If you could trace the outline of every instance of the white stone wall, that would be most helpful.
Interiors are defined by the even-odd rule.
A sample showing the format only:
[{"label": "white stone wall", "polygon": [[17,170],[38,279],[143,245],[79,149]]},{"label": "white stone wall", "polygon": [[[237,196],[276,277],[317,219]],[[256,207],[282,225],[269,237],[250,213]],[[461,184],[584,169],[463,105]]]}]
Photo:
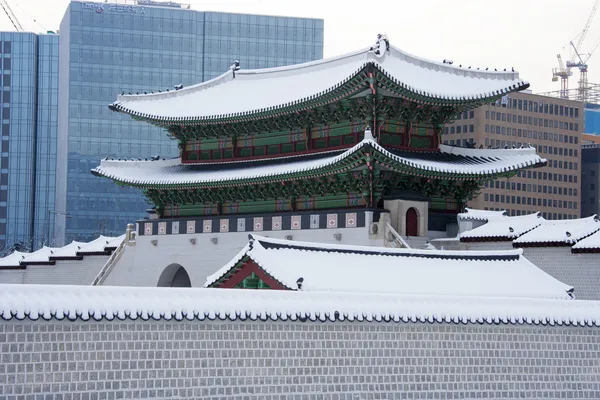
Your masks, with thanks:
[{"label": "white stone wall", "polygon": [[600,300],[600,254],[575,254],[571,253],[571,247],[540,247],[538,248],[524,248],[524,254],[530,261],[543,270],[557,279],[567,284],[572,285],[575,289],[574,294],[577,299],[588,300]]},{"label": "white stone wall", "polygon": [[0,325],[0,395],[6,400],[29,399],[169,399],[173,398],[206,399],[347,399],[518,399],[600,399],[600,375],[598,371],[600,348],[600,328],[518,325],[438,324],[368,322],[194,321],[80,321],[7,320]]},{"label": "white stone wall", "polygon": [[0,270],[0,283],[39,284],[72,285],[90,285],[100,270],[108,260],[109,256],[87,256],[82,260],[56,261],[56,265],[30,265],[22,270]]},{"label": "white stone wall", "polygon": [[[283,239],[290,234],[293,240],[340,244],[376,246],[383,246],[382,229],[378,229],[379,235],[369,235],[370,220],[365,227],[329,229],[311,229],[259,232],[239,232],[196,234],[164,235],[138,235],[135,246],[125,246],[123,254],[103,284],[104,285],[135,286],[156,286],[163,271],[171,264],[178,264],[185,268],[190,278],[192,287],[202,287],[208,277],[232,259],[248,242],[248,233]],[[336,240],[334,234],[341,234],[341,241]],[[190,243],[190,239],[195,239],[195,244]],[[210,241],[216,238],[216,244]],[[151,244],[155,239],[156,245]]]}]

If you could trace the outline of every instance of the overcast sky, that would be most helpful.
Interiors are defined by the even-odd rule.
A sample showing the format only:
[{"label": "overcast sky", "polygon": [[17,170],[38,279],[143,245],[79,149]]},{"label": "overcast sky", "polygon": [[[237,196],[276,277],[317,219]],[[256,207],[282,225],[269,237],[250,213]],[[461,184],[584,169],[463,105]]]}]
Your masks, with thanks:
[{"label": "overcast sky", "polygon": [[[557,54],[562,53],[564,59],[570,58],[569,41],[575,39],[583,29],[594,0],[391,0],[366,1],[346,0],[259,0],[215,1],[190,0],[181,2],[191,4],[193,9],[205,11],[217,11],[324,18],[325,22],[325,58],[373,44],[378,32],[387,33],[393,45],[416,55],[440,61],[448,57],[458,64],[504,69],[514,67],[521,73],[521,77],[532,84],[532,90],[537,93],[559,89],[559,84],[551,82],[553,68],[557,66]],[[26,30],[37,32],[57,29],[69,0],[7,0]],[[583,53],[589,52],[600,36],[600,12],[597,13],[582,48]],[[600,48],[589,59],[588,81],[600,83]],[[14,30],[3,11],[0,21],[0,30]],[[576,87],[580,72],[574,71],[570,87]]]}]

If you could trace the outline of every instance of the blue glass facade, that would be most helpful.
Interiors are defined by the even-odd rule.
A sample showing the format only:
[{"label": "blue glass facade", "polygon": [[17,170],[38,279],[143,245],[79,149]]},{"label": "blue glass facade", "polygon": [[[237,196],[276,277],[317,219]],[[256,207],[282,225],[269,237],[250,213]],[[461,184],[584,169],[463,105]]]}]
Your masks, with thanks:
[{"label": "blue glass facade", "polygon": [[260,68],[291,64],[323,58],[323,20],[192,11],[184,9],[142,6],[120,6],[108,3],[89,3],[71,2],[61,24],[60,36],[59,128],[56,209],[65,209],[70,216],[56,215],[56,237],[58,241],[89,240],[100,234],[113,235],[121,234],[127,224],[143,217],[149,205],[140,192],[91,175],[90,171],[104,156],[135,158],[156,155],[171,157],[177,156],[177,146],[168,138],[163,130],[110,111],[107,106],[120,92],[133,93],[171,88],[178,84],[189,85],[213,78],[225,72],[234,60],[239,60],[242,68]]},{"label": "blue glass facade", "polygon": [[0,50],[1,54],[0,73],[2,81],[1,111],[2,115],[2,137],[0,167],[0,247],[3,251],[12,249],[29,250],[38,248],[47,238],[43,226],[47,221],[47,210],[53,208],[55,179],[54,175],[56,155],[58,68],[58,35],[37,35],[32,33],[0,32]]}]

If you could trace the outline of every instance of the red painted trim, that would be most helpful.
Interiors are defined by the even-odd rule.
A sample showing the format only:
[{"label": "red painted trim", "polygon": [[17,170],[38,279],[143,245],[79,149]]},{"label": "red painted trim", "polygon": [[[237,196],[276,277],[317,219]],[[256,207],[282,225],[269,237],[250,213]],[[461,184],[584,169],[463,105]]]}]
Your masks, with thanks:
[{"label": "red painted trim", "polygon": [[266,273],[262,268],[251,259],[245,263],[240,270],[235,273],[224,283],[218,286],[218,288],[235,288],[235,286],[241,282],[252,273],[254,273],[264,282],[269,286],[271,290],[291,290],[279,282]]}]

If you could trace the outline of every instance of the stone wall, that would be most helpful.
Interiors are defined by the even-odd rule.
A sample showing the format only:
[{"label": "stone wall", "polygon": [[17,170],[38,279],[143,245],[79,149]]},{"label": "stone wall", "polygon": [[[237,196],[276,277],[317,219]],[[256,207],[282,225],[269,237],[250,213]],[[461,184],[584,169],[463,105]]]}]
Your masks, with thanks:
[{"label": "stone wall", "polygon": [[308,399],[341,398],[332,394],[347,394],[342,398],[410,398],[414,399],[515,398],[563,398],[600,399],[600,328],[518,325],[440,324],[365,322],[155,321],[35,321],[14,319],[0,323],[0,396],[4,399],[31,398],[80,399],[157,398],[204,398],[267,399],[289,397]]},{"label": "stone wall", "polygon": [[575,288],[574,294],[577,299],[586,300],[600,300],[600,254],[589,253],[575,254],[571,252],[571,247],[539,247],[535,248],[524,248],[524,256],[541,269],[562,282],[570,285]]}]

